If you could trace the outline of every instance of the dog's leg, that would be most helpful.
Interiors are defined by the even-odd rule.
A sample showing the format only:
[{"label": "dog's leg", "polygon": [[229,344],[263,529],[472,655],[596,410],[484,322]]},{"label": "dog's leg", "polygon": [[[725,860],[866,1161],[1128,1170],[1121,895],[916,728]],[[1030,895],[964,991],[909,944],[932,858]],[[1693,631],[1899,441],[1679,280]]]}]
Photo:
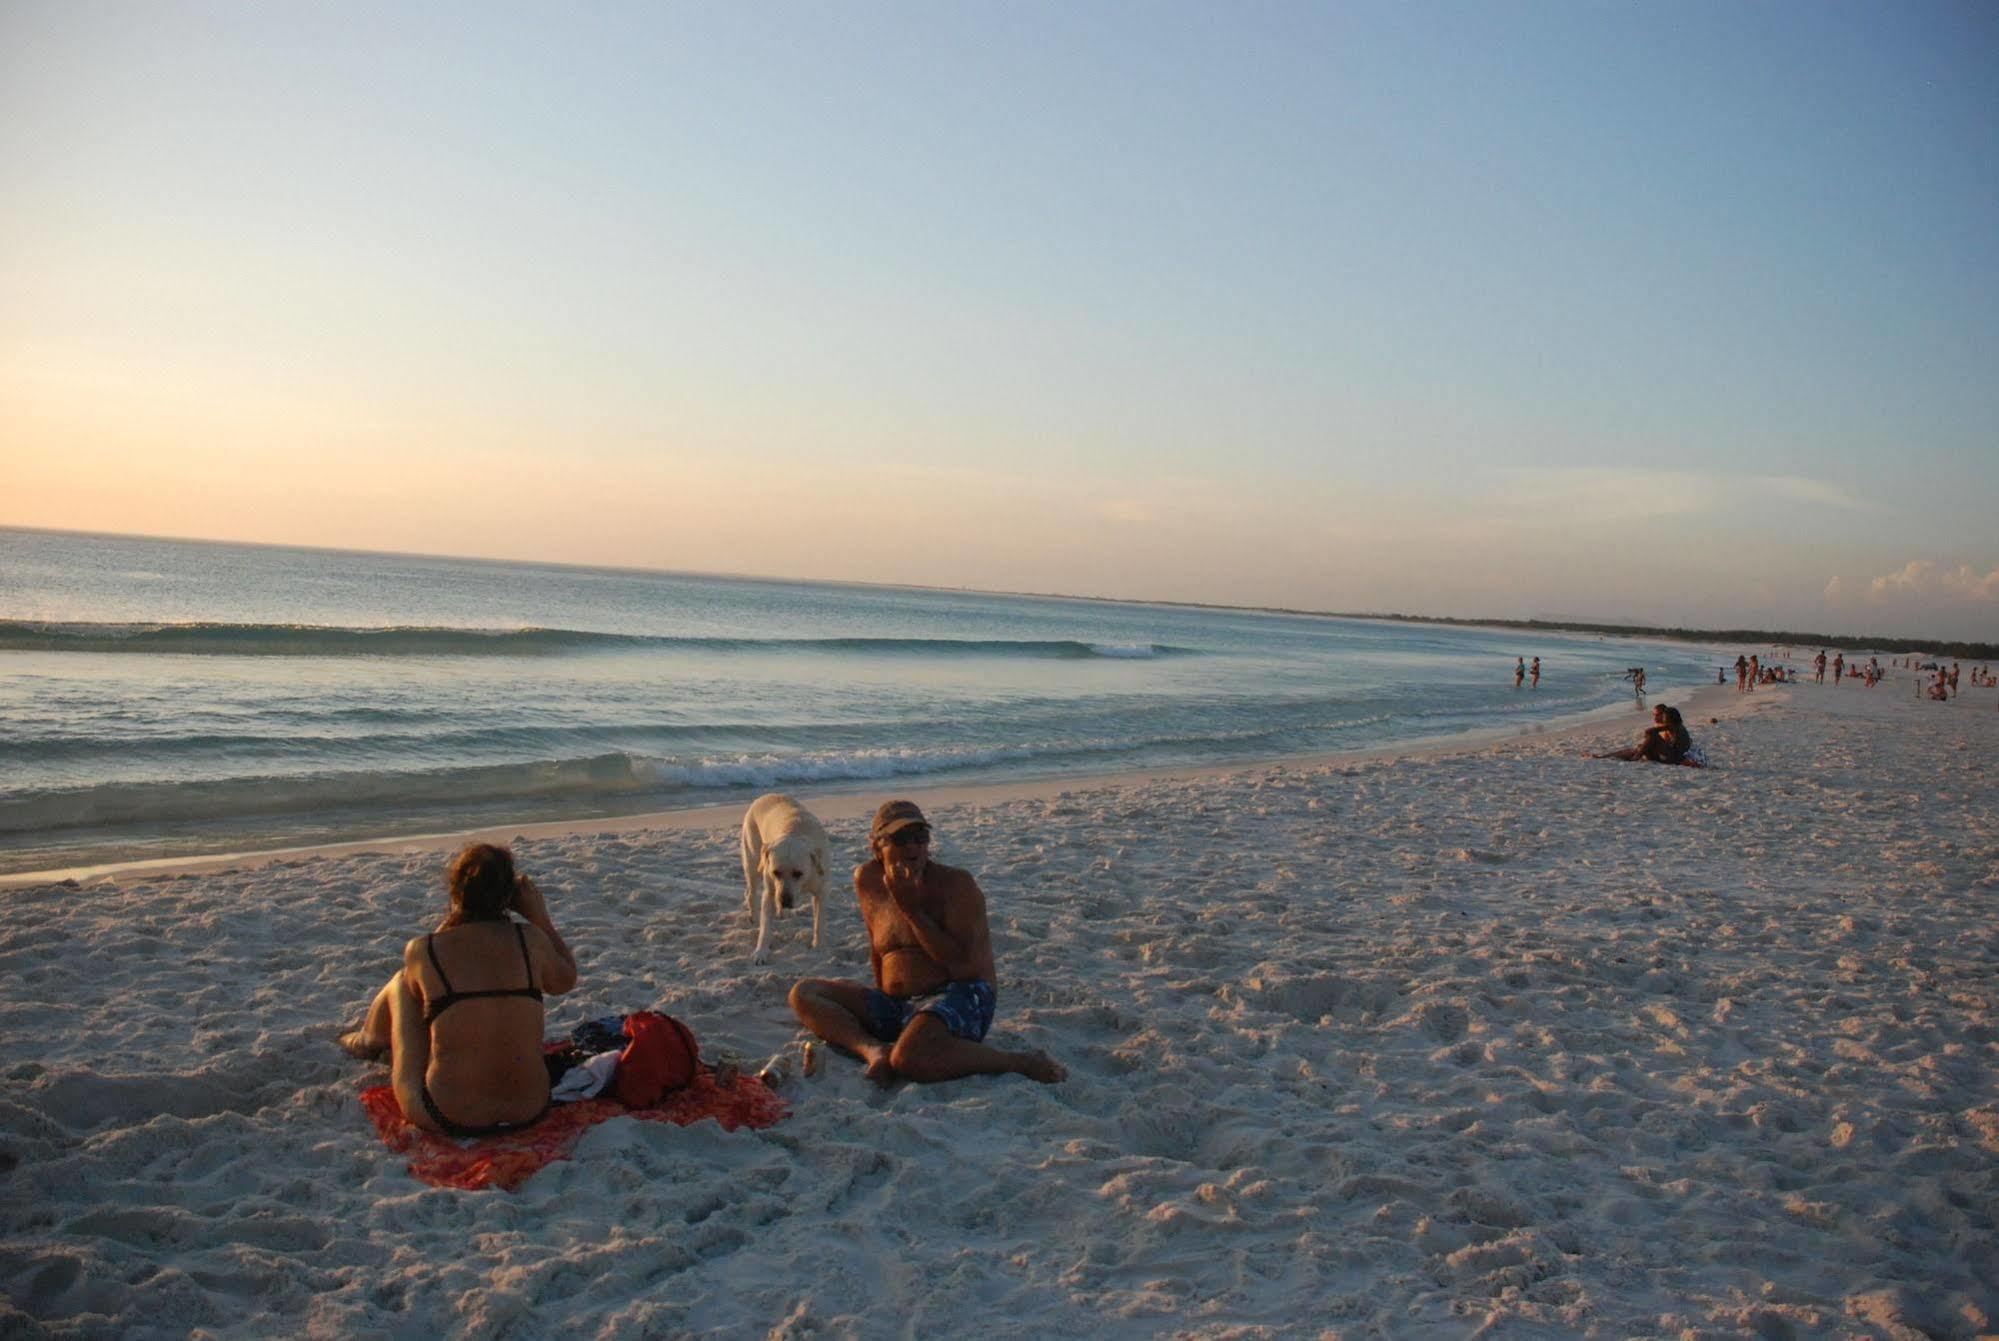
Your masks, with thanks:
[{"label": "dog's leg", "polygon": [[769,948],[770,927],[777,893],[772,885],[766,884],[758,901],[760,913],[757,939],[751,962],[759,965],[767,963],[770,957]]},{"label": "dog's leg", "polygon": [[744,904],[746,917],[754,923],[757,917],[755,901],[756,897],[756,873],[760,855],[753,847],[751,823],[746,819],[741,835],[741,857],[745,887]]},{"label": "dog's leg", "polygon": [[812,904],[813,918],[810,945],[813,950],[819,949],[822,905],[822,895],[816,891],[812,894]]}]

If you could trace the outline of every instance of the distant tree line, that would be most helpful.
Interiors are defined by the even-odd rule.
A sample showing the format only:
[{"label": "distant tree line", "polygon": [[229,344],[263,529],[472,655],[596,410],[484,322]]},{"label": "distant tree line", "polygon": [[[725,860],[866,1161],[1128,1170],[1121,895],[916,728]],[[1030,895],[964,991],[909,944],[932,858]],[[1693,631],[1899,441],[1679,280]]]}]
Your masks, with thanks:
[{"label": "distant tree line", "polygon": [[1999,644],[1962,641],[1940,641],[1780,630],[1730,629],[1712,630],[1539,619],[1529,620],[1416,615],[1391,612],[1346,612],[1263,606],[1245,607],[1214,603],[1136,598],[1067,595],[1060,593],[1022,592],[1002,593],[1062,599],[1189,608],[1218,609],[1325,618],[1365,619],[1454,626],[1516,628],[1542,631],[1579,632],[1621,637],[1652,637],[1686,641],[1731,644],[1778,644],[1830,649],[1858,649],[1872,652],[1917,653],[1962,660],[1999,661]]},{"label": "distant tree line", "polygon": [[1818,648],[1858,648],[1874,652],[1915,653],[1977,661],[1999,660],[1999,644],[1987,643],[1935,641],[1780,630],[1728,629],[1713,630],[1540,620],[1473,619],[1396,614],[1337,616],[1341,617],[1372,618],[1417,623],[1470,626],[1477,625],[1568,632],[1581,632],[1624,637],[1650,637],[1725,644],[1776,644]]}]

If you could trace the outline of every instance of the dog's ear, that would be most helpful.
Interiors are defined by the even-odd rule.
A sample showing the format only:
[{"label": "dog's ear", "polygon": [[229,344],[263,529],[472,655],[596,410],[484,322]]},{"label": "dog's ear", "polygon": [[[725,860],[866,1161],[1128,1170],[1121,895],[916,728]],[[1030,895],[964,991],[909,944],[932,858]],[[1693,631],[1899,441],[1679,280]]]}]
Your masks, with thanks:
[{"label": "dog's ear", "polygon": [[816,876],[823,880],[826,873],[826,867],[825,854],[819,850],[815,850],[810,853],[810,863]]}]

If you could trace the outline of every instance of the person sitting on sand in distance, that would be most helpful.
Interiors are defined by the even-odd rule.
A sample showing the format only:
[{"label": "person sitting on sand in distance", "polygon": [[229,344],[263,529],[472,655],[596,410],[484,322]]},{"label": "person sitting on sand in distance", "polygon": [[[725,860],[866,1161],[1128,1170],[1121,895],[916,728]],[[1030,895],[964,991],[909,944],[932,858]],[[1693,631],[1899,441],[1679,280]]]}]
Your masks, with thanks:
[{"label": "person sitting on sand in distance", "polygon": [[793,986],[788,1000],[799,1021],[819,1038],[864,1060],[868,1077],[884,1084],[896,1077],[929,1083],[978,1074],[1017,1073],[1047,1084],[1064,1079],[1067,1070],[1040,1051],[1007,1052],[984,1044],[996,1008],[995,971],[984,895],[970,873],[929,859],[931,828],[914,802],[896,799],[880,806],[869,829],[871,860],[854,869],[854,887],[867,931],[876,987],[850,981],[807,979]]},{"label": "person sitting on sand in distance", "polygon": [[434,933],[409,940],[403,951],[403,966],[376,995],[362,1027],[341,1037],[341,1045],[353,1056],[370,1059],[389,1053],[394,1092],[405,1116],[415,1125],[452,1137],[480,1136],[530,1125],[547,1112],[551,1086],[541,1050],[545,996],[567,993],[578,979],[573,955],[551,921],[544,898],[532,880],[517,873],[509,849],[477,843],[456,854],[445,871],[450,908]]},{"label": "person sitting on sand in distance", "polygon": [[1692,744],[1691,736],[1678,709],[1661,703],[1653,709],[1654,724],[1646,729],[1639,744],[1595,756],[1599,758],[1613,758],[1628,761],[1642,760],[1672,764],[1682,763]]}]

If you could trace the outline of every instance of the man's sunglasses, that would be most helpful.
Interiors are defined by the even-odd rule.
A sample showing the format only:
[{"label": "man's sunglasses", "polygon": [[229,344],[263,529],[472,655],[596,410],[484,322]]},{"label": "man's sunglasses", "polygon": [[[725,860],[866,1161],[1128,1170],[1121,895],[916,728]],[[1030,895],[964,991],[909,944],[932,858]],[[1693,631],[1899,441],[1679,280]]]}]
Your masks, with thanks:
[{"label": "man's sunglasses", "polygon": [[886,841],[893,846],[900,847],[922,846],[929,842],[931,835],[928,827],[919,825],[906,827],[888,836]]}]

